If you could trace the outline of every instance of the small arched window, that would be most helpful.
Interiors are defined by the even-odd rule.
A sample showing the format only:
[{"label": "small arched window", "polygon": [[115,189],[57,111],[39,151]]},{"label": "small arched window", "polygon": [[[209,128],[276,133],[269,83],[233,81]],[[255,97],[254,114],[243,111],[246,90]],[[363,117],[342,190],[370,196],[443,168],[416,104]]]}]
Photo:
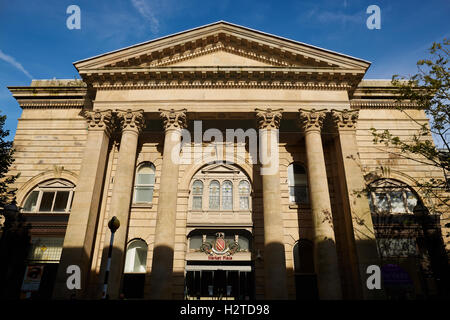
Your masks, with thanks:
[{"label": "small arched window", "polygon": [[249,209],[249,203],[250,187],[249,182],[245,180],[241,180],[239,184],[239,207],[241,210],[245,210]]},{"label": "small arched window", "polygon": [[146,273],[146,267],[147,255],[148,247],[145,241],[140,239],[136,239],[131,241],[128,246],[127,249],[125,262],[124,273]]},{"label": "small arched window", "polygon": [[210,182],[209,191],[209,208],[212,209],[217,209],[218,211],[220,204],[220,185],[218,181],[216,180],[214,180]]},{"label": "small arched window", "polygon": [[203,183],[201,180],[197,180],[193,183],[192,190],[192,195],[193,193],[192,200],[192,209],[195,210],[201,210],[202,208],[203,187]]},{"label": "small arched window", "polygon": [[233,185],[231,181],[225,180],[222,184],[222,208],[225,210],[232,210],[233,208]]},{"label": "small arched window", "polygon": [[369,195],[370,207],[373,214],[409,214],[414,213],[415,208],[418,203],[418,198],[406,184],[390,179],[380,179],[370,184],[369,189],[370,190]]},{"label": "small arched window", "polygon": [[309,203],[308,189],[307,176],[305,168],[301,164],[293,163],[288,166],[288,178],[289,194],[289,198],[291,203]]},{"label": "small arched window", "polygon": [[41,183],[29,193],[23,205],[23,212],[30,213],[70,213],[75,186],[66,180],[58,179],[54,179]]},{"label": "small arched window", "polygon": [[153,164],[149,163],[146,163],[139,166],[137,170],[135,181],[134,200],[135,203],[151,203],[153,199],[153,194],[155,182],[155,168]]}]

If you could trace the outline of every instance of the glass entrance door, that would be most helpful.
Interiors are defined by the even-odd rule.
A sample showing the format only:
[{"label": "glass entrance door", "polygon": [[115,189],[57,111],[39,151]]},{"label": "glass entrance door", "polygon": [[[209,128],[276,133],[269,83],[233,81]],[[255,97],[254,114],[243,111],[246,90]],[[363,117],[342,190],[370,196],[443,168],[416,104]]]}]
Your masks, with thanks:
[{"label": "glass entrance door", "polygon": [[254,279],[252,271],[226,270],[216,269],[218,270],[210,270],[186,271],[185,289],[185,298],[188,300],[249,300],[254,298]]}]

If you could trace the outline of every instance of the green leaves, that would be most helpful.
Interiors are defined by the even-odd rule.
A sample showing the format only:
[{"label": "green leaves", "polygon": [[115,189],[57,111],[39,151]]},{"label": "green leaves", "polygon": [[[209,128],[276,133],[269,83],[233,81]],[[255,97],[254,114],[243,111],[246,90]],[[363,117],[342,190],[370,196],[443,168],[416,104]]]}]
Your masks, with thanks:
[{"label": "green leaves", "polygon": [[18,175],[13,176],[7,175],[9,168],[14,161],[13,155],[14,151],[13,148],[12,141],[6,141],[5,138],[9,135],[8,131],[3,129],[6,119],[6,115],[0,115],[0,208],[7,204],[14,193],[8,186],[14,182]]},{"label": "green leaves", "polygon": [[[445,197],[443,192],[450,191],[449,173],[450,169],[450,105],[450,92],[449,88],[450,82],[449,64],[450,40],[446,38],[440,43],[434,43],[429,50],[430,56],[417,62],[418,73],[407,78],[394,75],[392,79],[392,83],[398,91],[398,97],[397,102],[408,102],[407,105],[413,105],[416,109],[424,111],[430,120],[429,124],[420,123],[408,113],[411,108],[405,107],[405,103],[397,105],[397,109],[405,113],[418,127],[417,132],[407,139],[394,135],[388,130],[379,133],[374,127],[370,129],[373,136],[373,143],[382,144],[388,148],[388,152],[393,154],[397,157],[408,159],[419,163],[434,166],[443,172],[443,179],[433,178],[428,178],[427,181],[421,182],[419,188],[426,193],[432,193],[439,198],[441,204],[449,206],[449,198]],[[436,140],[436,145],[432,142],[432,137]]]}]

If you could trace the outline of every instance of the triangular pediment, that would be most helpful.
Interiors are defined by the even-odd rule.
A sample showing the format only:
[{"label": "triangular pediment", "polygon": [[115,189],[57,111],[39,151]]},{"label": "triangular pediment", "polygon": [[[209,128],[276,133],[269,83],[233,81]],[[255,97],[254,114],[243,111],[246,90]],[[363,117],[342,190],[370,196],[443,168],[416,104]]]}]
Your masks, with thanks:
[{"label": "triangular pediment", "polygon": [[73,188],[74,186],[73,184],[65,180],[59,179],[55,179],[57,180],[52,180],[44,182],[39,185],[40,188]]},{"label": "triangular pediment", "polygon": [[183,67],[200,67],[205,66],[209,67],[220,66],[225,66],[229,67],[238,66],[250,66],[255,67],[274,66],[274,64],[264,59],[258,59],[251,57],[251,58],[233,53],[228,52],[224,50],[216,50],[211,53],[207,53],[199,54],[193,57],[183,57],[178,59],[174,59],[171,63],[166,64],[166,66]]},{"label": "triangular pediment", "polygon": [[208,166],[202,170],[202,173],[222,173],[227,174],[234,173],[238,173],[241,171],[240,170],[233,166],[225,164],[215,164]]},{"label": "triangular pediment", "polygon": [[80,72],[100,72],[104,70],[119,69],[154,68],[169,67],[173,68],[198,67],[263,67],[267,66],[274,67],[331,68],[335,70],[341,69],[365,72],[369,66],[369,62],[342,54],[323,49],[302,43],[225,22],[219,22],[143,43],[73,63]]}]

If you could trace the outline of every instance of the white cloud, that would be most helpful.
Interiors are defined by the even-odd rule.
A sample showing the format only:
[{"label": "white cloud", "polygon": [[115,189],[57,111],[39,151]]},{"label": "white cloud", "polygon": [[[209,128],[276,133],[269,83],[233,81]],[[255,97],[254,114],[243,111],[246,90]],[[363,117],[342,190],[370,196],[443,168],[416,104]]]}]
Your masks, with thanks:
[{"label": "white cloud", "polygon": [[155,13],[155,8],[151,7],[151,6],[147,1],[143,0],[131,0],[131,1],[133,5],[144,18],[150,23],[150,27],[151,31],[155,34],[159,32],[159,20],[156,18]]},{"label": "white cloud", "polygon": [[360,23],[365,21],[366,17],[363,13],[359,12],[354,14],[348,14],[340,12],[336,12],[327,11],[323,12],[320,12],[317,16],[318,20],[323,23],[332,22],[350,23]]},{"label": "white cloud", "polygon": [[21,71],[31,79],[33,79],[32,75],[18,62],[15,59],[15,58],[6,54],[0,50],[0,58],[10,64],[16,68]]}]

